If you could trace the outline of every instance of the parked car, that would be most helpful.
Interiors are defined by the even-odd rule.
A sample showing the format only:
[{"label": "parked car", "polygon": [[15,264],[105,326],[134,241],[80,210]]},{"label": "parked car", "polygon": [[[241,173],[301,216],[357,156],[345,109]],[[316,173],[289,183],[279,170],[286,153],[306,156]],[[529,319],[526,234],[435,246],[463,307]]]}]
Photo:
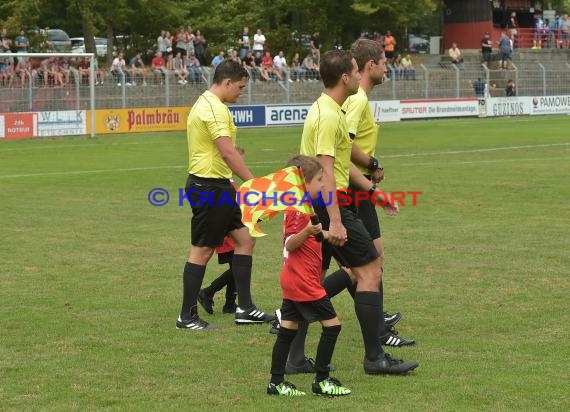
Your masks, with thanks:
[{"label": "parked car", "polygon": [[[85,45],[83,37],[75,37],[70,39],[72,46],[71,53],[86,53]],[[103,38],[95,37],[96,52],[97,56],[107,56],[107,39]]]},{"label": "parked car", "polygon": [[30,51],[35,52],[71,52],[71,41],[67,33],[60,29],[35,29],[28,32],[28,36],[31,44]]},{"label": "parked car", "polygon": [[430,47],[430,41],[428,36],[424,35],[419,35],[409,34],[408,39],[408,48],[409,52],[425,53],[429,53]]}]

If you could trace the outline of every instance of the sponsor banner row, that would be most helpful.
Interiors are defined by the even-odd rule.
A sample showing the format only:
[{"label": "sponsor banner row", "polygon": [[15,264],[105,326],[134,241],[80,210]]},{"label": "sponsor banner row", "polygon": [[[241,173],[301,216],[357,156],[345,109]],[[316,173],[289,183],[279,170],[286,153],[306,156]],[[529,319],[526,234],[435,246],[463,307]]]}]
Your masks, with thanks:
[{"label": "sponsor banner row", "polygon": [[[484,117],[559,114],[570,114],[570,95],[559,96],[513,97],[479,99],[451,99],[384,101],[370,101],[370,108],[376,122],[388,122],[412,119],[479,116]],[[54,111],[31,113],[0,113],[0,139],[15,139],[50,136],[81,135],[91,134],[91,111],[72,111]],[[185,130],[189,107],[158,108],[104,109],[95,111],[95,134],[165,131]],[[228,107],[238,127],[252,127],[296,125],[302,125],[311,105],[307,104],[276,105],[232,106]]]},{"label": "sponsor banner row", "polygon": [[[398,121],[410,119],[478,116],[478,99],[437,99],[432,100],[386,101],[370,101],[370,107],[375,121],[380,122]],[[231,106],[230,110],[238,127],[299,125],[303,124],[311,104],[300,104],[296,105],[241,106]]]}]

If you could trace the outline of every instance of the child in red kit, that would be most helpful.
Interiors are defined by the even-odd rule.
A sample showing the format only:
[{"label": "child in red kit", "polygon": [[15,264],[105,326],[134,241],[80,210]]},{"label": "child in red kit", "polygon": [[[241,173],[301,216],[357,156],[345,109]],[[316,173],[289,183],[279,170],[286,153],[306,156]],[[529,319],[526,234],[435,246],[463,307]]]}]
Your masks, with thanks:
[{"label": "child in red kit", "polygon": [[[281,323],[272,354],[271,379],[267,389],[267,394],[282,396],[304,396],[305,392],[300,391],[291,383],[284,381],[285,367],[290,347],[299,327],[299,322],[306,321],[310,322],[319,321],[323,327],[317,350],[315,365],[316,377],[312,385],[313,394],[329,396],[341,396],[351,394],[350,390],[342,385],[340,381],[329,376],[329,366],[337,339],[341,329],[340,322],[330,300],[321,284],[322,260],[321,244],[317,238],[321,233],[326,241],[328,233],[321,230],[321,223],[312,223],[310,216],[297,212],[285,212],[283,244],[285,262],[280,277],[283,300],[281,308]],[[322,166],[316,158],[299,155],[290,160],[288,166],[296,165],[300,168],[305,178],[306,188],[312,199],[316,199],[323,188],[323,173]]]}]

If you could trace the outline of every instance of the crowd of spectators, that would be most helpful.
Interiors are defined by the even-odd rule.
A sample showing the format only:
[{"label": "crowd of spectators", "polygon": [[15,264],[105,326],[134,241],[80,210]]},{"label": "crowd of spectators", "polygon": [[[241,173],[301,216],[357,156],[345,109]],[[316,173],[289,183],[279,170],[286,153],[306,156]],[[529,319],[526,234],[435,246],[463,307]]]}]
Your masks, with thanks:
[{"label": "crowd of spectators", "polygon": [[[257,27],[255,34],[251,35],[249,27],[244,27],[232,48],[206,51],[209,44],[201,30],[194,31],[191,26],[181,26],[171,34],[167,29],[161,31],[154,45],[156,52],[151,61],[145,63],[141,54],[137,51],[127,60],[123,51],[118,51],[109,69],[99,68],[95,59],[95,85],[103,85],[106,80],[120,86],[163,84],[170,78],[177,85],[198,84],[208,82],[203,68],[213,69],[225,59],[231,59],[245,65],[253,82],[298,82],[319,80],[319,65],[321,44],[319,30],[312,33],[308,46],[300,54],[297,50],[288,61],[283,50],[271,50],[262,29]],[[23,87],[31,81],[38,86],[64,87],[75,81],[88,85],[90,71],[88,58],[77,57],[21,58],[17,53],[29,51],[30,43],[23,29],[12,39],[5,28],[0,31],[0,53],[12,53],[7,56],[0,57],[0,87]],[[567,14],[557,16],[553,21],[543,20],[541,14],[536,14],[532,48],[551,47],[570,48],[570,20]],[[371,36],[366,32],[361,33],[361,37],[368,37],[384,46],[389,65],[388,76],[400,80],[415,80],[416,72],[410,55],[399,52],[395,38],[388,29],[383,35],[376,31]],[[506,29],[498,45],[501,63],[500,67],[505,69],[520,36],[516,12],[512,12],[505,25]],[[493,45],[487,32],[482,41],[482,56],[485,63],[489,64]],[[448,53],[452,63],[461,68],[463,61],[460,50],[455,43]]]}]

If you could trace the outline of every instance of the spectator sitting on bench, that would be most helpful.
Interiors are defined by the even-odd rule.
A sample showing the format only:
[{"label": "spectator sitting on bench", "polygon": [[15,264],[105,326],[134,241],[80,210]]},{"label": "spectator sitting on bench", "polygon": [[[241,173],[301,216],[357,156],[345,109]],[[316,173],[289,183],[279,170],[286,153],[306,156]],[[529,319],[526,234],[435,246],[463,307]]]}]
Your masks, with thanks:
[{"label": "spectator sitting on bench", "polygon": [[461,68],[463,62],[463,58],[461,56],[461,52],[456,43],[454,42],[453,42],[451,47],[448,52],[452,63],[458,67]]},{"label": "spectator sitting on bench", "polygon": [[157,52],[153,58],[151,62],[151,66],[156,78],[157,82],[163,83],[166,79],[166,63],[163,57],[161,52]]},{"label": "spectator sitting on bench", "polygon": [[416,80],[416,72],[409,54],[406,54],[401,60],[401,65],[403,69],[404,74],[404,78],[407,79]]}]

